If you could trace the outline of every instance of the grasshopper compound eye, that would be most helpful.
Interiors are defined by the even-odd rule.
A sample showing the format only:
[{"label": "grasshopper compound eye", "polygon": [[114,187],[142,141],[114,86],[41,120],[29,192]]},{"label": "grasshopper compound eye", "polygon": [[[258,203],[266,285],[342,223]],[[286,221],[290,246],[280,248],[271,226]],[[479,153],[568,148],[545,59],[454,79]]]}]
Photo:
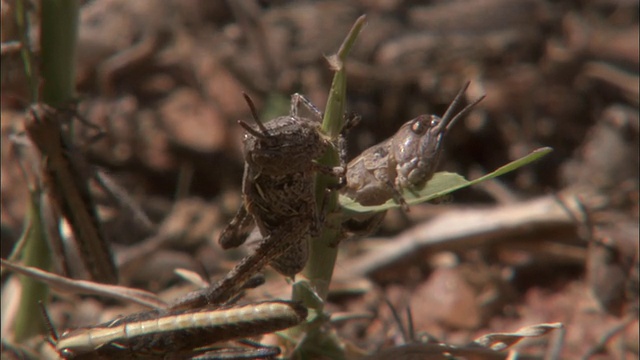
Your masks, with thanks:
[{"label": "grasshopper compound eye", "polygon": [[416,135],[420,136],[424,134],[431,128],[437,127],[443,121],[439,117],[432,115],[428,116],[426,115],[422,115],[413,120],[410,127],[411,131]]},{"label": "grasshopper compound eye", "polygon": [[438,127],[442,121],[442,119],[436,116],[432,115],[431,116],[430,126],[433,127]]},{"label": "grasshopper compound eye", "polygon": [[411,126],[411,130],[414,134],[419,135],[423,134],[426,130],[427,128],[424,123],[422,117],[418,117]]}]

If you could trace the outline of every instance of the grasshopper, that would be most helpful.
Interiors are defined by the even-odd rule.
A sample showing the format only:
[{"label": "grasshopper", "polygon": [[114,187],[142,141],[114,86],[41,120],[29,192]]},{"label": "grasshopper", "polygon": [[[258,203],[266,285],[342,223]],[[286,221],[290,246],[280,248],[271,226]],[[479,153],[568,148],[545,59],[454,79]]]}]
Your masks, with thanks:
[{"label": "grasshopper", "polygon": [[62,132],[62,124],[71,116],[69,111],[58,110],[41,102],[32,106],[26,118],[25,127],[27,135],[36,146],[44,158],[44,180],[49,194],[72,228],[85,265],[92,279],[98,281],[106,283],[117,283],[117,271],[101,227],[89,189],[88,181],[89,177],[89,169],[87,165],[77,152],[72,151]]},{"label": "grasshopper", "polygon": [[326,168],[314,162],[328,149],[337,145],[320,134],[320,121],[298,116],[299,102],[303,103],[319,119],[323,118],[321,112],[300,94],[293,94],[289,116],[278,117],[264,124],[259,120],[253,101],[246,95],[257,129],[242,121],[238,122],[246,131],[244,138],[245,165],[242,188],[243,204],[229,225],[220,236],[219,242],[224,249],[241,245],[246,239],[245,231],[252,223],[256,224],[263,238],[259,243],[255,253],[246,257],[217,284],[205,293],[197,292],[174,306],[180,308],[224,303],[234,296],[248,279],[268,264],[284,275],[293,277],[305,266],[308,256],[309,240],[318,232],[321,216],[318,211],[314,191],[314,176],[318,171],[339,177],[344,175],[344,167]]},{"label": "grasshopper", "polygon": [[[280,353],[280,347],[266,346],[243,339],[277,331],[299,324],[307,318],[307,308],[295,301],[264,301],[242,305],[214,306],[176,310],[171,308],[151,293],[112,285],[96,284],[88,291],[116,298],[127,298],[154,309],[128,315],[102,324],[70,330],[58,336],[43,305],[40,306],[50,334],[48,341],[51,347],[45,347],[42,356],[51,355],[45,358],[84,359],[139,359],[217,359],[243,359],[272,358]],[[41,271],[2,260],[2,266],[58,288],[71,289],[87,293],[87,282],[78,282]],[[246,283],[245,288],[259,286],[262,281],[255,277]],[[244,346],[236,347],[221,342],[238,342]]]},{"label": "grasshopper", "polygon": [[[266,301],[257,303],[223,308],[204,308],[174,311],[163,309],[158,309],[134,314],[92,327],[76,329],[63,334],[58,338],[52,330],[51,342],[60,356],[65,359],[209,359],[229,354],[229,348],[225,347],[215,349],[212,344],[275,332],[298,324],[307,318],[307,309],[296,302],[278,301]],[[272,358],[279,354],[279,349],[260,345],[254,350],[250,352],[251,358]]]},{"label": "grasshopper", "polygon": [[[441,118],[435,115],[421,115],[403,124],[393,136],[367,149],[347,164],[346,185],[342,188],[341,193],[363,205],[370,206],[383,204],[390,199],[394,199],[407,212],[408,206],[401,193],[406,189],[410,191],[422,188],[433,176],[437,168],[443,149],[444,139],[457,120],[466,115],[484,96],[477,99],[455,114],[469,85],[468,81],[464,87],[460,90]],[[382,219],[385,213],[378,213],[361,222],[355,219],[348,220],[345,224],[346,230],[358,233],[370,232]]]}]

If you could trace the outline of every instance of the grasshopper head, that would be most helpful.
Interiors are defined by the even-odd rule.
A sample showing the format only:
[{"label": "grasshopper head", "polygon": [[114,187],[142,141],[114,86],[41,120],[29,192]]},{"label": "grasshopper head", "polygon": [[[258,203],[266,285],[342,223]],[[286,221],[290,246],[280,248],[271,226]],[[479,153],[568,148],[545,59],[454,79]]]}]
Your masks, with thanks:
[{"label": "grasshopper head", "polygon": [[476,100],[465,107],[459,112],[455,113],[469,84],[468,82],[458,93],[442,117],[434,115],[421,115],[404,124],[392,139],[392,150],[397,166],[397,172],[396,185],[400,188],[422,188],[426,182],[431,179],[437,168],[443,147],[444,139],[447,133],[461,117],[465,116],[484,96]]}]

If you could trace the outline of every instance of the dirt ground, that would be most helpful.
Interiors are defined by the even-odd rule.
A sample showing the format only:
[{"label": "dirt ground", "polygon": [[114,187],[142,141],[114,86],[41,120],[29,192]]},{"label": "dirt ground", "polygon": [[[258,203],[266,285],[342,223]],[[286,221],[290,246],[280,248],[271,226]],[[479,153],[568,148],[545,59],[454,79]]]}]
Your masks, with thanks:
[{"label": "dirt ground", "polygon": [[[171,299],[185,284],[172,270],[180,267],[219,279],[249,250],[222,251],[216,240],[240,204],[243,163],[240,120],[252,118],[241,92],[251,95],[264,119],[288,112],[289,94],[302,93],[323,109],[333,77],[324,56],[335,53],[356,18],[367,13],[367,22],[348,60],[347,109],[363,117],[347,138],[349,159],[391,135],[406,121],[420,114],[442,114],[464,82],[471,82],[465,101],[487,96],[447,137],[440,169],[476,178],[545,145],[555,150],[541,160],[497,179],[456,193],[443,203],[416,205],[408,213],[390,210],[376,234],[342,242],[328,306],[340,338],[363,353],[383,355],[378,351],[432,336],[450,345],[461,345],[487,333],[512,332],[529,325],[561,322],[565,329],[521,342],[516,348],[520,354],[542,359],[554,352],[564,359],[638,359],[639,115],[639,2],[632,0],[516,0],[403,1],[399,0],[320,1],[96,0],[81,6],[77,77],[80,115],[105,130],[105,137],[92,141],[95,129],[77,125],[75,145],[90,162],[103,168],[146,211],[154,226],[144,226],[96,188],[101,218],[118,260],[121,285],[143,288]],[[10,137],[22,131],[25,109],[17,99],[28,97],[19,61],[9,53],[2,58],[2,259],[7,257],[21,233],[28,204],[27,188]],[[64,328],[91,325],[131,311],[118,304],[65,294],[57,297],[51,308],[55,322]],[[248,299],[288,298],[291,285],[269,268],[265,285],[249,292]],[[410,309],[415,338],[403,340],[401,327],[407,327],[406,308]],[[11,39],[7,6],[3,0],[3,42]],[[398,324],[386,300],[398,311],[405,324]],[[72,277],[83,278],[82,270],[71,266]],[[400,351],[389,356],[409,358]]]}]

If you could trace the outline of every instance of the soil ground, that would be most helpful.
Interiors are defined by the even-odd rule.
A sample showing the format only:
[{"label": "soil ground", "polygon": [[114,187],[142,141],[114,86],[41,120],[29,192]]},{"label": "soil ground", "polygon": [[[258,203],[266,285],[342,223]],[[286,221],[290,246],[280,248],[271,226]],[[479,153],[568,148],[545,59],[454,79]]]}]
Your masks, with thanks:
[{"label": "soil ground", "polygon": [[[339,338],[368,354],[431,336],[449,345],[462,345],[487,333],[511,332],[534,324],[562,322],[564,329],[521,342],[517,352],[537,359],[555,351],[564,359],[638,359],[638,173],[639,105],[638,2],[613,0],[557,1],[534,0],[386,1],[207,1],[95,0],[82,5],[78,48],[79,114],[104,130],[106,136],[92,141],[95,130],[80,124],[76,128],[75,147],[92,163],[104,169],[147,213],[155,225],[148,229],[96,188],[101,217],[120,264],[121,285],[143,288],[170,300],[185,283],[172,270],[180,267],[217,278],[230,269],[248,250],[222,251],[216,240],[240,204],[243,163],[240,119],[251,119],[241,92],[249,93],[264,118],[288,113],[288,96],[299,91],[322,109],[333,77],[324,57],[335,52],[357,16],[367,13],[368,21],[348,61],[348,110],[362,115],[362,122],[347,136],[349,159],[391,135],[406,121],[421,114],[442,114],[461,86],[471,80],[466,102],[486,93],[486,97],[447,137],[440,169],[476,178],[545,145],[555,150],[541,160],[495,180],[457,193],[442,203],[413,206],[409,212],[390,211],[376,234],[342,242],[328,309],[336,318],[354,316],[335,322]],[[23,129],[25,108],[15,99],[27,98],[25,80],[15,54],[6,53],[2,62],[2,257],[6,259],[22,231],[28,204],[27,187],[10,137]],[[135,310],[78,296],[57,295],[50,311],[63,329],[94,324]],[[265,285],[249,292],[247,299],[287,298],[290,285],[269,268]],[[11,39],[10,2],[3,2],[3,42]],[[410,309],[415,339],[402,339],[400,327],[407,327],[406,309]],[[406,323],[398,325],[386,300]],[[82,277],[81,269],[71,267],[75,277]],[[390,356],[409,358],[399,350]]]}]

